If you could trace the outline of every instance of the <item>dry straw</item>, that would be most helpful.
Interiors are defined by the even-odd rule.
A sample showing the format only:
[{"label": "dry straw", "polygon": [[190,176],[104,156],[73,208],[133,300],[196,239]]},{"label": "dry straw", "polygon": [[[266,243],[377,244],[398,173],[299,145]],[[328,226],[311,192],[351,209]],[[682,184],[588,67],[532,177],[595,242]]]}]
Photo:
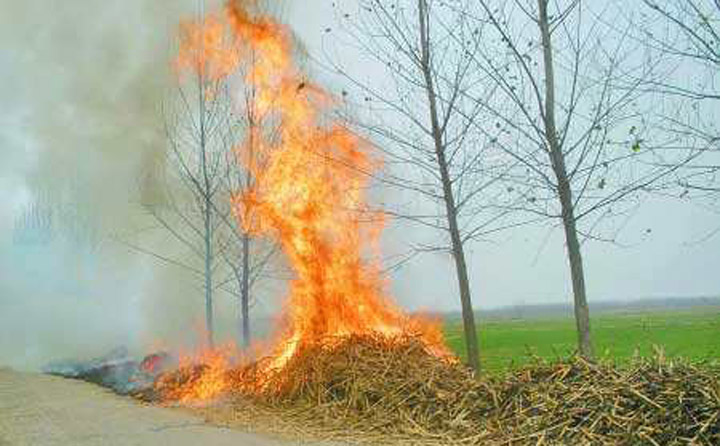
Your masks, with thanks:
[{"label": "dry straw", "polygon": [[[670,361],[660,357],[650,360],[636,360],[633,365],[624,367],[592,363],[579,358],[552,364],[538,363],[500,377],[476,379],[466,367],[456,362],[440,359],[428,353],[421,342],[414,339],[396,342],[370,337],[354,337],[340,343],[305,346],[278,375],[270,377],[272,384],[259,394],[243,394],[244,380],[252,379],[256,369],[246,368],[229,371],[228,378],[237,382],[234,409],[215,420],[244,420],[241,424],[252,424],[247,414],[262,413],[283,421],[277,427],[289,432],[312,432],[328,438],[385,436],[418,440],[432,440],[442,444],[523,445],[720,445],[720,370],[713,366]],[[190,380],[203,370],[197,367],[193,370],[176,371],[176,381]]]}]

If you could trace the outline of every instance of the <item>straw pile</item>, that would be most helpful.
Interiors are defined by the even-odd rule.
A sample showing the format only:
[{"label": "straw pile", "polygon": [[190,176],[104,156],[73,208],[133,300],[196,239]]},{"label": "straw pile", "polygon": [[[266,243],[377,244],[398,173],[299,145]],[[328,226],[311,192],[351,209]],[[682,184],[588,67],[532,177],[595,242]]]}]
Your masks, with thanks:
[{"label": "straw pile", "polygon": [[496,434],[498,438],[518,440],[518,444],[546,444],[639,445],[720,445],[720,371],[679,363],[674,363],[657,358],[652,361],[637,362],[634,366],[622,369],[606,365],[597,365],[578,359],[562,364],[536,366],[514,374],[498,384],[501,396],[486,426],[487,430]]},{"label": "straw pile", "polygon": [[[536,364],[501,378],[475,379],[463,365],[429,355],[421,343],[413,339],[400,343],[389,343],[381,339],[363,337],[349,339],[333,347],[319,345],[304,347],[277,376],[270,377],[274,384],[261,394],[250,395],[256,405],[281,413],[285,424],[293,419],[304,426],[315,422],[321,430],[369,432],[405,437],[441,440],[442,444],[525,445],[720,445],[720,371],[716,368],[671,362],[660,358],[650,361],[638,361],[632,367],[619,368],[606,364],[593,364],[580,359],[554,364]],[[253,368],[228,372],[236,379],[252,379]],[[247,410],[248,395],[243,395],[238,406]]]},{"label": "straw pile", "polygon": [[461,437],[473,434],[477,429],[475,420],[483,418],[493,408],[492,397],[486,398],[493,390],[488,384],[475,380],[470,370],[453,359],[440,359],[428,353],[422,342],[413,338],[390,342],[383,338],[365,337],[352,337],[335,346],[323,344],[304,347],[291,360],[278,376],[271,378],[274,384],[261,397],[263,401],[275,405],[306,408],[322,418],[342,419],[344,426],[351,424],[376,431],[418,434],[425,436],[449,432]]}]

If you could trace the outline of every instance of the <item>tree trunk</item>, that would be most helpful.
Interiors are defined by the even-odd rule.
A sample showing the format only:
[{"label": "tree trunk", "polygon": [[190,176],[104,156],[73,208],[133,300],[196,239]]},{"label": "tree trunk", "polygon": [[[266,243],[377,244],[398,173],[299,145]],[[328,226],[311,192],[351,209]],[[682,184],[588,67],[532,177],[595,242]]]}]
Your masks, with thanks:
[{"label": "tree trunk", "polygon": [[[250,292],[250,247],[251,241],[250,236],[246,230],[242,233],[242,262],[243,268],[242,272],[241,307],[241,320],[242,340],[243,344],[246,348],[250,346],[251,338],[249,310]],[[248,105],[247,114],[249,132],[248,155],[248,164],[245,175],[244,186],[244,191],[251,191],[253,184],[253,176],[252,171],[254,167],[255,158],[255,134],[260,131],[256,121],[256,108],[257,104],[256,91],[253,87]],[[245,220],[249,222],[249,216],[245,214]],[[254,60],[255,55],[253,51],[252,56]]]},{"label": "tree trunk", "polygon": [[566,168],[564,156],[558,137],[555,114],[555,85],[551,35],[547,9],[548,0],[538,0],[539,12],[539,23],[543,48],[545,76],[545,103],[543,119],[547,144],[547,149],[558,185],[557,192],[562,211],[562,218],[572,282],[574,301],[574,309],[578,339],[578,345],[579,353],[584,357],[593,358],[593,349],[591,339],[589,311],[587,299],[584,272],[580,244],[578,238],[572,191]]},{"label": "tree trunk", "polygon": [[[214,343],[214,324],[213,317],[212,284],[212,258],[211,235],[211,228],[210,213],[208,209],[206,209],[205,214],[205,260],[204,264],[205,286],[205,299],[207,342],[209,347],[213,347]],[[209,206],[208,199],[206,199],[206,206]]]},{"label": "tree trunk", "polygon": [[207,141],[205,115],[206,115],[205,98],[205,82],[202,74],[198,75],[199,89],[199,99],[200,115],[199,119],[200,141],[200,164],[202,172],[204,190],[202,191],[203,195],[204,241],[204,260],[205,294],[206,328],[207,343],[209,347],[213,347],[214,343],[214,337],[212,273],[213,252],[212,249],[212,216],[211,190],[209,174],[207,167]]},{"label": "tree trunk", "polygon": [[[454,201],[452,190],[447,173],[447,168],[440,169],[445,172],[442,178],[449,230],[451,238],[453,257],[455,261],[456,271],[461,302],[463,323],[467,354],[468,363],[476,372],[480,371],[479,349],[476,326],[466,263],[463,246],[458,227]],[[443,160],[439,165],[444,165],[444,153]]]},{"label": "tree trunk", "polygon": [[442,134],[432,73],[427,15],[427,5],[426,0],[418,0],[420,28],[421,63],[430,110],[430,116],[433,140],[439,170],[441,178],[449,234],[451,239],[452,253],[454,258],[462,308],[463,323],[468,363],[477,373],[480,369],[479,351],[477,333],[463,244],[457,220],[457,212],[451,180],[445,155],[445,147]]},{"label": "tree trunk", "polygon": [[578,340],[578,348],[581,355],[586,358],[593,359],[594,353],[591,338],[589,310],[587,302],[586,290],[583,264],[580,245],[577,234],[576,225],[569,188],[565,199],[561,199],[563,211],[563,225],[565,230],[568,258],[570,267],[574,299],[574,310]]},{"label": "tree trunk", "polygon": [[243,261],[242,279],[241,304],[241,316],[242,342],[245,347],[249,347],[251,339],[250,330],[249,305],[249,291],[250,259],[250,236],[245,232],[242,239],[242,251]]}]

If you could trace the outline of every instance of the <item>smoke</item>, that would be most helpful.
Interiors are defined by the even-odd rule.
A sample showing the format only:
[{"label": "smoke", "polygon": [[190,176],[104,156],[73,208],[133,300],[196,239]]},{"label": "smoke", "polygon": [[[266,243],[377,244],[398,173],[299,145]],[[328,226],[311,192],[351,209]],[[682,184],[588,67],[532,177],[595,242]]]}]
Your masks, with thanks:
[{"label": "smoke", "polygon": [[160,2],[153,0],[47,2],[43,0],[1,0],[0,39],[3,43],[0,61],[2,112],[0,116],[0,297],[0,365],[35,367],[49,360],[69,356],[96,355],[120,343],[138,348],[182,330],[187,333],[189,321],[202,305],[194,284],[190,284],[183,274],[127,246],[151,243],[144,234],[151,223],[142,207],[163,200],[162,188],[157,179],[165,158],[162,107],[172,89],[174,78],[171,62],[178,20],[194,13],[196,1]]}]

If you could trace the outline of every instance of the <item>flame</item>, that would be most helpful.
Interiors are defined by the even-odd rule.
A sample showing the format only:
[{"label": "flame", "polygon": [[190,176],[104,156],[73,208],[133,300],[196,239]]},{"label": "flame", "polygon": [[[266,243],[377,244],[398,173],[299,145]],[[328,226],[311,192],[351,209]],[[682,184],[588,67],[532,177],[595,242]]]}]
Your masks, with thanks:
[{"label": "flame", "polygon": [[[238,146],[238,157],[254,178],[252,188],[234,197],[234,211],[244,228],[255,236],[269,237],[279,244],[294,273],[284,311],[285,329],[279,334],[269,359],[260,365],[265,372],[253,376],[282,373],[282,369],[302,346],[317,343],[330,344],[351,336],[382,336],[390,342],[408,336],[420,337],[433,355],[448,356],[439,325],[427,319],[407,316],[389,299],[379,262],[370,256],[385,223],[383,215],[366,205],[371,173],[381,165],[368,144],[331,115],[336,99],[320,86],[310,83],[293,58],[294,43],[290,29],[261,12],[249,1],[231,1],[226,5],[224,19],[212,14],[201,23],[183,24],[178,66],[215,80],[240,72],[245,73],[244,84],[255,92],[257,113],[277,125],[274,134],[251,128],[251,136]],[[200,379],[182,399],[203,399],[222,393],[227,387],[227,361],[211,354],[208,360],[207,379]],[[263,147],[263,163],[251,162],[244,153]],[[254,382],[248,387],[263,388],[268,382]]]}]

